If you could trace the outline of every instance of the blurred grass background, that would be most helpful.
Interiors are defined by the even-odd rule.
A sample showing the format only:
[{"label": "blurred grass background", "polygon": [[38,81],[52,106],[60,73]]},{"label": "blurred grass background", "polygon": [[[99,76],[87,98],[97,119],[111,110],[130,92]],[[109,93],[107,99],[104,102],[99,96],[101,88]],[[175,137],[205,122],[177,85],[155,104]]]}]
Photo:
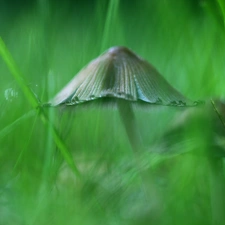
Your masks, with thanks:
[{"label": "blurred grass background", "polygon": [[[54,122],[74,157],[75,162],[82,174],[82,178],[77,178],[65,164],[53,141],[48,128],[43,125],[38,115],[26,116],[31,107],[17,84],[11,75],[4,61],[0,59],[0,147],[0,224],[147,224],[211,224],[212,214],[209,168],[205,151],[209,148],[208,135],[213,136],[215,132],[210,124],[197,120],[184,130],[175,145],[165,150],[161,136],[170,129],[170,124],[183,112],[172,109],[163,109],[158,112],[136,112],[137,120],[147,149],[141,153],[138,168],[119,117],[117,110],[94,108],[90,110],[83,109],[74,114],[57,112],[53,109],[46,112]],[[23,74],[28,85],[42,103],[49,101],[81,68],[111,46],[120,45],[127,46],[154,65],[157,69],[170,83],[184,95],[193,100],[225,97],[224,86],[225,65],[224,61],[225,41],[223,9],[223,2],[211,0],[183,0],[179,1],[149,0],[136,1],[120,0],[67,1],[49,0],[24,1],[0,0],[0,34]],[[184,152],[197,149],[202,154],[156,154],[150,150],[162,151],[169,151]],[[7,134],[1,131],[11,124]],[[187,140],[194,136],[194,143]],[[15,121],[22,116],[17,123]]]}]

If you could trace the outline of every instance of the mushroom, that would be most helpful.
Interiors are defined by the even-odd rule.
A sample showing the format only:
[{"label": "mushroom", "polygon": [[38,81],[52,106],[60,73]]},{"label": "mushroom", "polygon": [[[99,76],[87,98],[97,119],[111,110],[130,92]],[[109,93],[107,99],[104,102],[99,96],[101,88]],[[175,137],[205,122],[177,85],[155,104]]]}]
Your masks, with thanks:
[{"label": "mushroom", "polygon": [[189,100],[172,87],[157,71],[153,66],[126,47],[112,47],[97,58],[92,61],[75,76],[53,99],[50,103],[51,106],[77,106],[84,103],[88,104],[99,99],[104,105],[108,103],[118,108],[122,121],[124,125],[130,142],[132,147],[135,152],[141,147],[141,139],[136,127],[135,116],[133,110],[133,106],[143,106],[147,107],[155,105],[174,106],[182,107],[187,106],[193,106],[198,105],[198,102],[193,102]]},{"label": "mushroom", "polygon": [[[111,106],[118,109],[121,119],[126,131],[127,135],[135,156],[136,165],[144,188],[144,192],[148,192],[148,196],[158,218],[163,200],[159,199],[160,195],[158,189],[152,181],[151,174],[147,173],[140,168],[138,159],[139,155],[138,152],[143,146],[140,134],[137,127],[133,108],[137,107],[145,109],[150,109],[161,105],[166,106],[178,107],[195,106],[199,104],[199,102],[193,102],[189,100],[172,87],[157,71],[153,66],[126,47],[113,47],[92,61],[77,74],[53,99],[50,103],[50,106],[56,107],[60,106],[68,108],[70,107],[76,111],[77,107],[85,105],[90,107],[92,104],[104,106]],[[145,182],[150,179],[150,184]]]}]

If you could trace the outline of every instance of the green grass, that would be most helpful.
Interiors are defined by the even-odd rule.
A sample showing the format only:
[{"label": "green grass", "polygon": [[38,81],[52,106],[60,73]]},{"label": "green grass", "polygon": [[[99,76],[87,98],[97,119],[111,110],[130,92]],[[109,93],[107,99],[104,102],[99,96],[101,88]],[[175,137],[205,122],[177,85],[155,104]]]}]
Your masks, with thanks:
[{"label": "green grass", "polygon": [[[108,48],[115,45],[125,45],[150,62],[175,88],[192,100],[216,98],[224,98],[224,73],[225,69],[224,58],[225,47],[224,18],[224,1],[174,1],[106,1],[96,0],[89,4],[80,2],[74,3],[55,1],[40,1],[23,8],[13,15],[13,8],[8,7],[9,14],[3,14],[0,6],[0,21],[4,21],[1,31],[0,53],[2,57],[0,61],[0,188],[0,224],[123,224],[217,224],[214,218],[220,218],[218,224],[224,224],[217,212],[224,209],[218,196],[220,187],[224,181],[224,170],[221,159],[217,165],[220,172],[217,178],[213,172],[213,163],[209,159],[208,153],[217,150],[219,155],[224,153],[224,132],[222,124],[211,105],[201,110],[178,110],[166,107],[148,112],[135,111],[137,121],[145,146],[138,157],[134,155],[117,111],[107,108],[80,109],[75,112],[68,110],[62,112],[58,109],[36,108],[42,104],[48,102],[81,68]],[[73,174],[78,170],[80,175]]]}]

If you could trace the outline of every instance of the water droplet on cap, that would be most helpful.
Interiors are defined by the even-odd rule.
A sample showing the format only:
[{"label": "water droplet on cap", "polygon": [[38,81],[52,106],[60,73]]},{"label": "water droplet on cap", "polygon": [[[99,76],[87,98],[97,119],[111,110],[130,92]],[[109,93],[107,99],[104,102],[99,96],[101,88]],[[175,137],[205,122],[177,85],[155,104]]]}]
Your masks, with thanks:
[{"label": "water droplet on cap", "polygon": [[95,95],[91,95],[90,94],[89,99],[95,99],[96,98]]}]

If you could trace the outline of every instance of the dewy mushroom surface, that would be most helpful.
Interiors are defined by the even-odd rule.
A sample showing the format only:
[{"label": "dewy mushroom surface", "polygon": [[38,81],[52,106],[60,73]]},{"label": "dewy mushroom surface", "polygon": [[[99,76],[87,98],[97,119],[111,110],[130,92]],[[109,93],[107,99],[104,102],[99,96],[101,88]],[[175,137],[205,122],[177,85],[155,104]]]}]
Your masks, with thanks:
[{"label": "dewy mushroom surface", "polygon": [[133,102],[140,101],[152,104],[172,106],[192,106],[197,104],[197,102],[193,102],[187,99],[170,85],[157,71],[153,66],[130,50],[125,47],[113,47],[92,61],[75,76],[55,97],[50,103],[52,106],[63,105],[76,105],[85,102],[91,101],[95,99],[104,98],[108,97],[127,100]]}]

